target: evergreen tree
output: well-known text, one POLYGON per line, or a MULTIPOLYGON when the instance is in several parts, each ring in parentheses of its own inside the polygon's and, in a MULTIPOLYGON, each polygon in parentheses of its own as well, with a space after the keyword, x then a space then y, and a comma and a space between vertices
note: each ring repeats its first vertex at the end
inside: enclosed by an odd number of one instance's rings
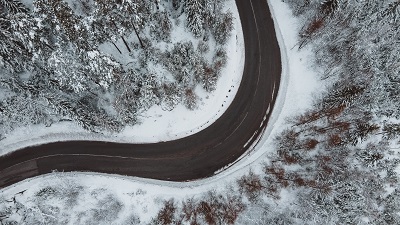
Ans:
POLYGON ((233 28, 233 17, 231 13, 220 13, 216 18, 213 25, 212 30, 214 36, 217 42, 221 44, 225 44, 227 40, 230 36, 230 34, 233 28))
POLYGON ((93 24, 93 27, 96 32, 96 36, 98 36, 100 42, 109 41, 115 42, 119 38, 125 38, 123 37, 130 34, 133 32, 135 32, 143 47, 142 41, 138 33, 143 29, 149 15, 150 6, 148 1, 128 0, 114 0, 110 1, 106 0, 95 0, 96 4, 96 9, 94 13, 95 21, 93 24))
POLYGON ((323 107, 326 108, 331 108, 338 107, 343 105, 345 106, 349 106, 352 102, 358 98, 365 89, 365 88, 353 85, 349 86, 346 86, 342 88, 341 88, 337 86, 336 87, 341 89, 332 90, 332 94, 331 92, 325 99, 324 97, 323 107))
POLYGON ((323 14, 324 13, 325 15, 329 15, 333 13, 334 13, 334 12, 338 7, 338 0, 326 0, 322 2, 320 7, 323 14))
POLYGON ((20 1, 16 0, 0 0, 0 6, 2 10, 0 10, 0 14, 2 12, 6 14, 13 14, 22 13, 26 13, 29 11, 20 1))
POLYGON ((385 138, 390 140, 393 139, 400 137, 400 124, 394 123, 386 123, 383 128, 382 131, 385 138))
POLYGON ((187 26, 191 32, 192 32, 195 37, 200 37, 203 35, 204 31, 204 8, 205 4, 204 0, 185 0, 185 7, 187 26))
POLYGON ((150 32, 151 34, 156 40, 161 41, 166 41, 166 42, 170 41, 170 35, 172 28, 172 24, 168 16, 168 12, 162 11, 164 12, 157 12, 153 14, 153 22, 150 26, 150 32))
POLYGON ((72 10, 65 1, 61 0, 52 0, 48 2, 52 11, 48 13, 54 13, 56 19, 57 19, 58 23, 62 28, 69 41, 76 43, 80 47, 89 51, 90 47, 87 42, 87 31, 84 26, 80 22, 80 18, 77 17, 72 10))
POLYGON ((189 88, 188 87, 185 91, 184 89, 184 98, 183 102, 186 108, 192 110, 193 110, 197 107, 198 97, 195 93, 193 89, 189 88))

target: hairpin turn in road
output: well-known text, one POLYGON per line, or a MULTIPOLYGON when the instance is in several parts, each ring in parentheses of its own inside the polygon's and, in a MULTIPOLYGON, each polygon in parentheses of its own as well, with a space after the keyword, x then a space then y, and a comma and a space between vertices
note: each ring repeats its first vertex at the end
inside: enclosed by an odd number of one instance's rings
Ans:
POLYGON ((147 144, 132 144, 90 141, 74 141, 58 142, 24 148, 0 157, 0 189, 25 179, 54 171, 86 171, 126 175, 163 180, 178 181, 187 181, 212 176, 216 171, 233 162, 246 152, 252 143, 256 142, 266 127, 275 102, 280 83, 281 69, 281 56, 275 33, 273 21, 266 0, 236 0, 243 30, 245 46, 245 62, 243 76, 239 89, 233 101, 224 114, 215 122, 207 128, 193 135, 173 141, 147 144))

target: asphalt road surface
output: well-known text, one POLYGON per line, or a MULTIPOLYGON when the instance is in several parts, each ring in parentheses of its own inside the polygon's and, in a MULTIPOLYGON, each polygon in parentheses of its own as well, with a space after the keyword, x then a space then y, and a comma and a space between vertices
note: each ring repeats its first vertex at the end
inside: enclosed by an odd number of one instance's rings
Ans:
POLYGON ((0 188, 8 186, 24 179, 52 172, 52 170, 65 171, 87 171, 134 176, 163 180, 178 181, 187 181, 212 176, 214 172, 233 162, 246 152, 252 143, 256 142, 266 127, 276 99, 280 82, 281 70, 281 56, 275 33, 273 21, 266 0, 236 0, 243 30, 245 45, 245 62, 243 78, 234 100, 224 114, 214 123, 207 128, 193 135, 178 140, 149 144, 127 144, 92 141, 72 141, 52 143, 24 148, 0 157, 0 188))

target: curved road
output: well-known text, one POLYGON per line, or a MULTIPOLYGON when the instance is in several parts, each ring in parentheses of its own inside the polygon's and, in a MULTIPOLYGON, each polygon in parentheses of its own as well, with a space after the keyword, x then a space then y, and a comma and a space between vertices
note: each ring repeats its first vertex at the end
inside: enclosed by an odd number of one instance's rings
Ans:
POLYGON ((88 171, 144 177, 162 180, 181 181, 192 180, 211 176, 218 170, 239 158, 249 148, 252 143, 256 142, 265 129, 276 98, 280 82, 281 68, 281 56, 274 29, 273 21, 266 0, 236 0, 243 30, 245 45, 245 64, 243 78, 236 96, 232 103, 223 115, 214 123, 202 131, 191 136, 172 141, 149 144, 127 144, 91 141, 76 141, 60 142, 28 147, 0 157, 0 188, 8 186, 27 178, 49 173, 53 170, 64 171, 88 171))

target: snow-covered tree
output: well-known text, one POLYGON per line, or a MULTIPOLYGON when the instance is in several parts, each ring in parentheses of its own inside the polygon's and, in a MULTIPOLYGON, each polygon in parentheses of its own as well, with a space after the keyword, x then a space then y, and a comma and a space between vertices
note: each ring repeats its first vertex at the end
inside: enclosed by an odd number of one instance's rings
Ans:
POLYGON ((109 88, 113 81, 114 76, 118 73, 119 68, 119 64, 110 58, 96 51, 84 51, 77 49, 74 50, 70 49, 59 49, 53 53, 48 62, 49 67, 53 72, 53 79, 57 80, 60 86, 76 93, 88 90, 94 90, 98 86, 105 90, 109 88))
MULTIPOLYGON (((0 58, 1 62, 0 66, 4 67, 4 68, 13 73, 23 72, 25 70, 29 70, 32 65, 31 65, 30 61, 31 53, 29 50, 29 46, 24 45, 24 39, 22 39, 18 32, 18 30, 14 30, 12 26, 13 24, 11 19, 9 18, 15 15, 8 15, 5 17, 0 17, 0 58)), ((19 23, 23 24, 23 20, 19 23)))
POLYGON ((255 202, 260 200, 260 196, 262 196, 265 185, 264 185, 261 177, 257 174, 256 174, 252 171, 251 170, 248 174, 244 175, 239 179, 237 181, 237 185, 238 183, 240 193, 245 195, 251 202, 255 202))
POLYGON ((400 124, 394 123, 386 123, 383 128, 382 131, 385 138, 390 140, 392 139, 399 138, 400 136, 400 124))
POLYGON ((182 98, 181 90, 182 90, 177 83, 165 82, 163 82, 163 83, 160 88, 161 88, 161 101, 160 103, 163 110, 169 111, 173 110, 176 106, 176 105, 180 103, 182 98))
MULTIPOLYGON (((149 1, 127 0, 121 0, 123 1, 115 0, 110 1, 102 0, 95 0, 96 4, 95 6, 96 8, 94 15, 93 27, 96 32, 96 36, 100 42, 109 41, 115 42, 118 39, 135 32, 140 42, 142 42, 139 33, 143 28, 149 16, 149 1)), ((124 38, 124 42, 126 42, 124 38)), ((129 48, 128 46, 125 47, 129 48)))
MULTIPOLYGON (((44 121, 48 124, 62 120, 74 121, 86 129, 96 132, 120 130, 123 125, 136 123, 138 115, 155 104, 161 105, 164 110, 171 110, 180 103, 191 109, 195 108, 199 99, 194 90, 198 83, 210 92, 214 89, 220 72, 226 61, 226 54, 220 45, 217 50, 209 49, 213 35, 221 43, 227 38, 230 14, 221 12, 224 0, 174 1, 172 7, 169 3, 158 1, 119 0, 87 0, 76 2, 61 0, 34 0, 29 6, 30 10, 19 0, 0 0, 0 71, 2 75, 0 86, 10 95, 4 95, 0 101, 4 118, 9 118, 3 113, 10 113, 7 102, 15 102, 11 96, 15 95, 27 97, 42 115, 29 122, 20 122, 25 125, 44 121), (197 38, 204 37, 196 48, 191 40, 184 40, 177 43, 169 37, 176 26, 187 26, 186 31, 194 33, 197 38), (213 65, 205 61, 204 54, 214 51, 213 65), (215 24, 215 30, 222 31, 213 34, 212 21, 217 21, 216 15, 220 15, 220 22, 215 24), (186 23, 179 24, 180 19, 187 19, 186 23), (119 52, 119 57, 114 53, 115 49, 119 52), (116 48, 110 50, 110 44, 116 48), (174 7, 181 12, 174 12, 174 7), (44 111, 41 107, 49 109, 44 111), (183 13, 184 17, 178 18, 183 13)), ((7 133, 17 125, 8 123, 7 133)))
POLYGON ((170 34, 172 29, 172 25, 171 21, 168 16, 168 14, 165 10, 161 12, 157 12, 153 14, 153 22, 150 26, 150 31, 151 35, 156 39, 154 40, 160 41, 162 40, 167 42, 170 41, 170 34))
POLYGON ((7 14, 28 13, 26 12, 30 11, 24 6, 26 5, 22 4, 19 0, 0 0, 0 12, 7 14))
POLYGON ((228 58, 226 51, 223 47, 218 47, 215 52, 215 54, 213 58, 214 68, 216 72, 217 70, 218 74, 225 65, 226 65, 228 58))
POLYGON ((197 107, 198 103, 198 97, 195 93, 193 89, 189 88, 188 87, 185 91, 184 89, 184 103, 185 107, 191 110, 193 110, 197 107))
POLYGON ((88 62, 82 66, 84 73, 88 74, 90 78, 93 82, 99 86, 104 90, 107 90, 113 85, 115 77, 122 72, 120 64, 110 57, 103 54, 96 50, 91 51, 87 51, 84 55, 83 53, 80 59, 83 63, 88 62))
POLYGON ((193 43, 189 42, 177 42, 174 46, 171 52, 165 52, 165 59, 163 62, 168 70, 172 73, 176 81, 186 87, 187 86, 193 85, 193 68, 197 65, 201 63, 199 57, 194 49, 193 43))
POLYGON ((29 126, 35 124, 51 124, 51 115, 52 113, 44 99, 35 99, 33 96, 15 95, 1 102, 0 122, 1 126, 0 133, 4 134, 12 131, 15 127, 24 126, 29 126))
POLYGON ((355 100, 360 96, 364 89, 363 87, 355 86, 356 85, 352 85, 350 86, 346 86, 341 88, 337 86, 337 89, 332 91, 328 96, 324 98, 324 102, 323 104, 325 108, 331 108, 338 107, 344 105, 344 106, 348 106, 355 100))
POLYGON ((90 78, 82 69, 82 65, 79 61, 78 55, 79 51, 77 50, 75 51, 67 49, 62 49, 60 48, 51 55, 48 61, 48 66, 53 72, 53 79, 57 80, 61 88, 63 88, 67 91, 72 91, 78 93, 89 89, 89 85, 88 82, 90 78))
MULTIPOLYGON (((67 37, 69 41, 77 44, 81 48, 88 50, 92 47, 87 43, 88 39, 88 36, 86 28, 81 22, 79 17, 75 15, 73 11, 65 1, 61 0, 52 0, 48 2, 50 6, 51 11, 47 13, 53 13, 60 27, 67 37)), ((60 29, 57 25, 56 28, 58 30, 60 29)))
POLYGON ((184 11, 185 9, 186 15, 186 19, 187 23, 186 25, 193 34, 195 37, 199 37, 203 35, 204 31, 204 11, 205 1, 203 0, 185 0, 184 11))
POLYGON ((206 91, 211 92, 215 90, 218 77, 218 72, 212 67, 207 65, 203 65, 203 67, 199 66, 199 69, 197 70, 197 74, 196 76, 199 81, 198 81, 206 91))
POLYGON ((233 29, 233 17, 231 13, 221 13, 216 16, 216 17, 211 30, 217 42, 224 45, 230 36, 230 34, 233 29))

